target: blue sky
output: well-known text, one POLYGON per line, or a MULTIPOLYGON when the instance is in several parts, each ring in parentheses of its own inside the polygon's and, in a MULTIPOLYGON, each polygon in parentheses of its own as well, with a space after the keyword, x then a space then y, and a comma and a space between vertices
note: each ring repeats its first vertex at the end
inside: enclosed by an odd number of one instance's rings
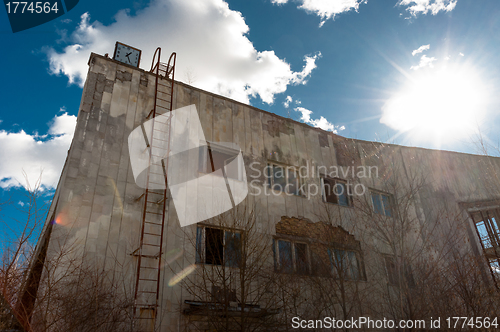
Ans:
POLYGON ((155 47, 161 46, 165 55, 174 51, 178 54, 177 79, 216 93, 225 95, 271 112, 330 130, 347 137, 472 153, 479 152, 475 146, 479 132, 486 143, 496 147, 499 141, 498 92, 500 73, 500 3, 496 0, 388 0, 384 1, 336 0, 165 0, 109 1, 81 0, 75 8, 58 19, 19 33, 12 34, 5 11, 0 10, 0 25, 2 76, 0 83, 3 104, 0 119, 0 199, 13 202, 0 211, 3 220, 18 216, 17 210, 23 203, 21 184, 25 185, 22 169, 33 186, 42 169, 42 183, 47 190, 47 200, 56 184, 70 143, 79 105, 90 52, 112 54, 117 40, 144 50, 140 67, 148 70, 155 47))

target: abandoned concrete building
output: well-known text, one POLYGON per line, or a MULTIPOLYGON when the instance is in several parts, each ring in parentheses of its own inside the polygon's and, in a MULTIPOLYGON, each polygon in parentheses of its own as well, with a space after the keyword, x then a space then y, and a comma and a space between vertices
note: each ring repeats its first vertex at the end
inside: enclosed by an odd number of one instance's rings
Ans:
MULTIPOLYGON (((79 110, 75 134, 38 246, 24 301, 31 325, 53 322, 54 330, 66 318, 56 317, 62 311, 54 310, 41 318, 38 308, 50 306, 52 286, 81 268, 75 293, 88 295, 85 276, 104 276, 99 282, 106 292, 114 288, 113 302, 122 296, 122 306, 133 331, 154 331, 200 330, 205 331, 287 330, 299 326, 310 330, 328 328, 325 316, 347 321, 362 317, 376 325, 382 319, 423 319, 459 315, 491 316, 497 296, 500 249, 500 158, 348 139, 173 80, 175 54, 167 64, 161 64, 157 53, 150 72, 116 57, 92 54, 79 110), (313 320, 316 325, 301 324, 300 320, 313 320), (200 180, 195 187, 185 184, 200 180), (177 111, 175 120, 167 117, 177 111), (170 169, 177 164, 177 173, 170 169)), ((97 300, 100 315, 118 307, 115 301, 111 309, 104 298, 97 300)), ((359 330, 380 327, 364 325, 359 330)))

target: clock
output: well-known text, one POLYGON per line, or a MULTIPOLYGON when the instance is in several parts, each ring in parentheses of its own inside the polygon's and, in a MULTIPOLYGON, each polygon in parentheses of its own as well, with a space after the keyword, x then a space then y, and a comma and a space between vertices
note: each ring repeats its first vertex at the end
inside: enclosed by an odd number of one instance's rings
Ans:
POLYGON ((119 42, 116 42, 114 55, 113 59, 121 62, 127 64, 131 65, 135 67, 139 67, 140 60, 141 54, 141 50, 124 44, 119 42))

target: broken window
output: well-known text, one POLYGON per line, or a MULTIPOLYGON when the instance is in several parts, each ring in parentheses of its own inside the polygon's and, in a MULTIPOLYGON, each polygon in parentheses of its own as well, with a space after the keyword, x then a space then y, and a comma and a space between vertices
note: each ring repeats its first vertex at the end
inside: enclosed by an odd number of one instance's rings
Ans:
POLYGON ((349 280, 366 280, 360 242, 352 235, 341 227, 335 227, 326 223, 312 222, 303 219, 282 217, 281 221, 276 226, 276 235, 272 243, 275 271, 288 273, 307 274, 319 277, 342 277, 349 280))
POLYGON ((196 262, 201 263, 215 265, 221 265, 233 267, 240 267, 241 257, 242 236, 240 232, 231 231, 217 228, 207 227, 197 227, 196 252, 196 262))
POLYGON ((500 213, 499 209, 492 209, 490 210, 479 211, 471 213, 471 215, 485 256, 488 261, 491 272, 497 284, 500 279, 500 270, 499 266, 500 258, 498 252, 500 252, 500 226, 498 220, 500 213))
POLYGON ((390 217, 392 216, 392 196, 389 194, 379 192, 375 191, 370 191, 372 203, 373 205, 373 209, 375 213, 383 215, 390 217))
POLYGON ((307 274, 309 271, 309 253, 307 244, 303 243, 297 243, 286 240, 279 239, 277 240, 273 240, 273 248, 275 264, 275 269, 280 272, 287 273, 307 274))
POLYGON ((495 279, 497 284, 500 280, 500 259, 489 259, 488 262, 493 275, 495 279))
POLYGON ((329 178, 325 177, 322 177, 323 200, 330 203, 337 204, 343 206, 352 206, 352 197, 348 191, 348 185, 347 181, 336 179, 329 178))
POLYGON ((268 163, 267 168, 267 173, 268 183, 269 187, 275 190, 280 191, 299 196, 305 196, 305 194, 302 187, 303 181, 298 170, 294 167, 289 166, 285 166, 274 164, 268 163))
POLYGON ((500 245, 500 234, 499 225, 495 217, 496 215, 495 211, 481 211, 473 214, 473 217, 479 237, 484 249, 494 248, 498 248, 500 245))

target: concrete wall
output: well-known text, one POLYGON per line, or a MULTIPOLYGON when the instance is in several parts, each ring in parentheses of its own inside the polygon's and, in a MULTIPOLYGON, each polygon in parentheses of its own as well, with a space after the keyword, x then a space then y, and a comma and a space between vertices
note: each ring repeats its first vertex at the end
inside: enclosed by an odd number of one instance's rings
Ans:
MULTIPOLYGON (((154 76, 146 72, 94 54, 89 59, 89 71, 83 92, 75 134, 49 216, 55 212, 56 220, 49 249, 49 259, 58 255, 62 247, 77 246, 70 254, 72 258, 115 273, 115 278, 122 278, 133 292, 135 276, 135 258, 131 255, 139 245, 143 190, 135 184, 130 165, 127 141, 129 133, 143 122, 153 106, 154 92, 154 76)), ((206 139, 213 142, 236 142, 242 149, 251 192, 268 190, 263 174, 259 175, 269 161, 285 165, 314 169, 316 173, 304 179, 306 184, 312 184, 320 188, 320 178, 317 173, 318 167, 338 166, 349 173, 351 169, 346 167, 378 166, 378 177, 362 178, 348 176, 344 177, 367 187, 391 193, 395 185, 405 189, 420 182, 419 205, 410 206, 409 215, 422 225, 436 217, 436 197, 444 198, 444 204, 458 215, 460 211, 458 203, 499 198, 500 183, 497 177, 500 170, 500 159, 345 139, 341 137, 181 83, 175 82, 174 109, 194 104, 197 108, 206 139)), ((341 226, 360 241, 363 250, 365 243, 378 244, 365 236, 361 218, 355 209, 322 202, 321 193, 302 197, 274 192, 270 194, 250 195, 243 204, 255 207, 260 230, 267 234, 275 234, 275 226, 282 216, 295 217, 316 222, 322 220, 341 226), (328 210, 331 218, 326 221, 321 214, 328 210)), ((170 201, 165 230, 165 252, 181 248, 185 253, 177 270, 165 270, 162 279, 162 325, 176 331, 182 316, 179 312, 184 298, 180 287, 167 287, 168 280, 179 270, 194 263, 193 239, 189 235, 194 233, 195 225, 182 230, 178 222, 174 206, 170 201)), ((367 191, 364 196, 354 198, 355 206, 369 206, 370 198, 367 191)), ((370 257, 370 265, 381 266, 380 257, 370 257)), ((367 265, 367 280, 371 279, 370 269, 367 265)))

